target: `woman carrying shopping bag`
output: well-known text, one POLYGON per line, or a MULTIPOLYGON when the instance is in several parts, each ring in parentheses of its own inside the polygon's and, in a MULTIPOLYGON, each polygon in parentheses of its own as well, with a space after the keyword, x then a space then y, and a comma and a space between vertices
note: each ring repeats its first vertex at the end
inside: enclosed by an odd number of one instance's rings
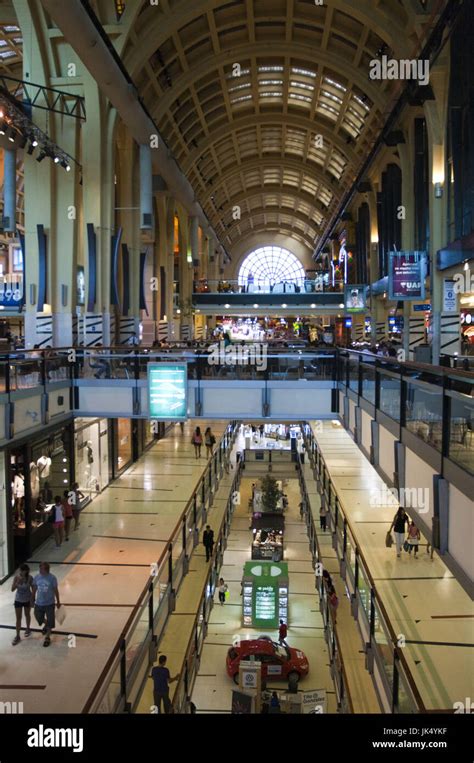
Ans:
POLYGON ((228 587, 223 578, 220 578, 219 583, 218 589, 219 601, 222 606, 225 602, 228 597, 229 592, 228 591, 228 587))

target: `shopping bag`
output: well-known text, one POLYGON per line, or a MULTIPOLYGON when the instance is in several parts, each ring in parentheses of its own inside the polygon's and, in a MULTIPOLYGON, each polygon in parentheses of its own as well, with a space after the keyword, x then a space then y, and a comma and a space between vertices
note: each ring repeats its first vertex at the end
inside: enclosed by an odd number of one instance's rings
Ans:
POLYGON ((66 618, 67 613, 66 609, 63 604, 61 607, 57 608, 55 618, 56 616, 56 619, 59 623, 61 625, 63 624, 66 618))
POLYGON ((230 597, 230 593, 229 590, 226 590, 225 593, 225 598, 227 601, 230 597))
POLYGON ((405 552, 408 552, 410 547, 410 545, 406 539, 403 546, 405 552))
POLYGON ((394 541, 390 531, 388 531, 386 536, 385 543, 386 547, 389 548, 392 546, 394 541))

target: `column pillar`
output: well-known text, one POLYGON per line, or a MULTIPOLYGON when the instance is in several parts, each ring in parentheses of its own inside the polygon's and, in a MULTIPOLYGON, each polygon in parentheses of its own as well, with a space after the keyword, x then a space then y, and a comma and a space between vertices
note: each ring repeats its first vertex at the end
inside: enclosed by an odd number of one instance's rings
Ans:
POLYGON ((3 229, 7 232, 16 232, 16 150, 4 150, 4 184, 3 193, 4 205, 3 214, 4 220, 8 220, 3 229))

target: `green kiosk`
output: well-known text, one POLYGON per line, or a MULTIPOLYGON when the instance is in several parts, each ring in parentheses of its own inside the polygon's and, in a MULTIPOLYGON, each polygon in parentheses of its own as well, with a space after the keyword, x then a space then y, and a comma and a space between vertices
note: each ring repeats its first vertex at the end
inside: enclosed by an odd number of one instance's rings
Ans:
POLYGON ((245 563, 243 581, 243 627, 249 627, 273 629, 278 628, 280 619, 288 623, 288 596, 289 588, 288 567, 287 563, 279 563, 254 561, 245 563))

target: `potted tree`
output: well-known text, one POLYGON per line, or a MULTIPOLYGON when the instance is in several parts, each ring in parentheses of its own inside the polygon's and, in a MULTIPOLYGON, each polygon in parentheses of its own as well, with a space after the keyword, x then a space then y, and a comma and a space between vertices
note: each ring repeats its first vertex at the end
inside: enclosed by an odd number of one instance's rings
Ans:
POLYGON ((277 484, 277 480, 271 475, 267 475, 261 479, 262 495, 262 507, 264 512, 270 512, 281 511, 282 509, 277 508, 278 502, 282 496, 282 493, 277 484))

